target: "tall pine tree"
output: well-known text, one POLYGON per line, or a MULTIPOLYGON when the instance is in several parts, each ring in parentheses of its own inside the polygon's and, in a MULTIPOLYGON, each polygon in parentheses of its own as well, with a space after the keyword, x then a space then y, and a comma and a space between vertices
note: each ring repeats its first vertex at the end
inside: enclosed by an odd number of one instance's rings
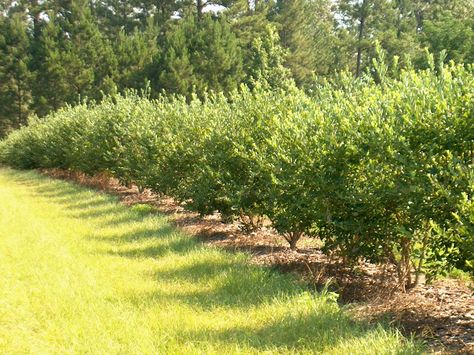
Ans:
POLYGON ((4 17, 0 15, 0 136, 12 128, 16 128, 27 123, 27 119, 30 112, 31 98, 31 83, 32 75, 28 67, 31 59, 30 52, 30 38, 28 32, 26 19, 24 15, 20 13, 15 13, 8 17, 4 17))
POLYGON ((105 94, 112 92, 116 89, 114 81, 117 74, 117 64, 112 45, 99 30, 91 15, 88 1, 78 1, 63 7, 56 6, 57 12, 50 11, 43 27, 35 48, 34 68, 36 73, 36 78, 34 87, 36 112, 41 116, 52 110, 56 110, 67 103, 73 103, 82 98, 99 99, 105 94))
POLYGON ((297 83, 304 86, 312 81, 314 75, 322 76, 326 76, 332 72, 334 63, 335 49, 334 19, 331 9, 331 2, 328 0, 279 0, 277 3, 277 13, 276 20, 279 25, 279 30, 282 46, 288 50, 287 65, 291 70, 294 77, 297 83))
POLYGON ((140 31, 137 27, 132 33, 128 34, 124 31, 120 31, 114 44, 114 50, 117 61, 117 73, 115 81, 119 90, 122 91, 127 88, 144 89, 148 83, 147 70, 152 64, 154 59, 160 51, 157 44, 158 28, 150 21, 149 25, 144 31, 140 31))
POLYGON ((189 97, 194 92, 202 97, 206 91, 228 92, 238 87, 244 76, 242 64, 242 53, 235 35, 224 17, 215 17, 205 14, 199 21, 193 16, 188 16, 177 22, 172 30, 168 34, 163 45, 163 49, 152 67, 150 78, 156 91, 166 91, 172 93, 178 93, 189 97))

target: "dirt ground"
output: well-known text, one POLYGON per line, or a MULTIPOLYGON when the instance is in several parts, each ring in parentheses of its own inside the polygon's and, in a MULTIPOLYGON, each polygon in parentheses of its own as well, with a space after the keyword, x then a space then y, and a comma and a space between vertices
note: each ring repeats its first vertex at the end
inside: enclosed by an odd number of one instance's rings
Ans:
POLYGON ((156 210, 167 215, 172 223, 198 238, 203 242, 231 250, 241 250, 249 252, 252 256, 252 262, 297 274, 315 288, 327 287, 340 295, 340 300, 357 318, 372 321, 385 320, 402 330, 405 335, 414 334, 425 341, 433 352, 441 354, 474 354, 474 284, 446 278, 430 284, 422 284, 406 293, 397 290, 396 273, 393 268, 367 263, 361 263, 350 268, 343 265, 337 260, 329 258, 318 249, 318 240, 302 237, 297 251, 290 251, 285 240, 269 227, 265 227, 248 235, 242 232, 240 223, 222 223, 218 215, 203 217, 186 210, 172 199, 154 194, 147 190, 139 194, 138 188, 121 186, 116 180, 102 176, 91 178, 79 173, 57 170, 41 170, 44 174, 54 177, 72 180, 81 184, 101 189, 118 195, 125 205, 144 203, 152 205, 156 210))

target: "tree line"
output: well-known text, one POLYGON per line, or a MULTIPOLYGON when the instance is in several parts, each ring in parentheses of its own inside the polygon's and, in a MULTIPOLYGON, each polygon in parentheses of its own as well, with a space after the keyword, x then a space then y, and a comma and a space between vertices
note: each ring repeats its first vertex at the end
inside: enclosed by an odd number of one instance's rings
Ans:
POLYGON ((356 78, 370 68, 377 42, 386 51, 388 59, 398 66, 423 69, 428 67, 424 48, 436 54, 446 49, 445 61, 470 63, 474 61, 474 0, 468 0, 245 0, 80 0, 5 0, 0 3, 0 136, 25 124, 31 115, 43 116, 66 105, 86 100, 99 101, 106 95, 123 92, 131 87, 154 98, 163 93, 184 95, 189 100, 195 95, 202 98, 212 91, 227 94, 244 84, 251 88, 263 81, 270 86, 281 86, 291 82, 310 93, 316 91, 319 83, 347 68, 356 78))

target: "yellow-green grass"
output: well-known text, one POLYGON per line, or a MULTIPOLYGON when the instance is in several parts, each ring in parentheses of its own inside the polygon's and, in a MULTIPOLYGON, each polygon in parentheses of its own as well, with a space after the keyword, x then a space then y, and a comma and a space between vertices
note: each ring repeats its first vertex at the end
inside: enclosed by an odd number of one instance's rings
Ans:
POLYGON ((337 304, 331 294, 315 294, 308 291, 291 276, 250 265, 246 254, 234 254, 205 246, 171 226, 164 217, 151 212, 147 206, 128 208, 120 205, 115 197, 68 183, 43 177, 36 173, 0 169, 0 354, 176 354, 289 353, 370 354, 419 353, 419 348, 412 341, 404 339, 398 332, 379 326, 369 326, 352 320, 337 304))

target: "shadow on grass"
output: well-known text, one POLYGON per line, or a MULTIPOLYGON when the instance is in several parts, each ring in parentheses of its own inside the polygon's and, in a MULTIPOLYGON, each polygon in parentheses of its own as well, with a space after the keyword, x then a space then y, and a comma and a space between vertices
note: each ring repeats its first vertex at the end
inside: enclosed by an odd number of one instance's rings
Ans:
POLYGON ((289 349, 302 351, 307 348, 306 353, 324 352, 340 344, 360 339, 375 337, 375 331, 354 322, 347 318, 340 312, 330 312, 326 311, 283 316, 266 323, 262 326, 241 326, 223 330, 203 329, 183 333, 181 337, 198 341, 206 338, 213 342, 224 343, 245 344, 259 351, 263 351, 274 348, 283 349, 289 349))
POLYGON ((248 266, 231 260, 227 263, 207 261, 193 262, 186 266, 179 266, 163 271, 156 271, 152 276, 158 282, 164 284, 179 285, 179 290, 173 289, 169 292, 157 290, 149 293, 136 295, 137 302, 141 304, 175 301, 193 306, 193 308, 208 311, 216 308, 247 309, 260 306, 265 303, 270 303, 278 299, 283 300, 304 292, 302 288, 290 283, 291 278, 279 277, 267 269, 248 266), (195 288, 196 284, 200 286, 195 288))
POLYGON ((291 311, 268 317, 268 321, 254 326, 251 317, 253 308, 285 305, 299 299, 308 292, 307 288, 298 284, 292 275, 279 273, 269 269, 249 264, 246 256, 206 247, 193 238, 183 234, 165 222, 165 218, 155 214, 146 206, 127 207, 117 204, 118 198, 68 183, 47 179, 36 174, 11 171, 7 173, 15 182, 24 184, 34 193, 61 207, 69 217, 85 220, 95 227, 95 234, 87 237, 100 242, 100 252, 116 257, 128 259, 171 257, 169 264, 163 263, 146 274, 158 284, 175 285, 175 288, 159 287, 147 293, 133 291, 127 296, 130 303, 142 306, 149 304, 176 302, 192 306, 197 310, 207 311, 219 308, 249 309, 248 325, 215 330, 204 327, 202 329, 182 331, 179 338, 191 340, 224 343, 245 344, 257 350, 288 349, 293 353, 299 350, 324 351, 339 344, 356 339, 375 338, 376 328, 361 322, 355 322, 339 309, 334 301, 325 296, 314 296, 316 306, 301 303, 302 312, 298 312, 299 306, 292 305, 291 311), (132 231, 126 228, 124 232, 117 231, 110 233, 110 227, 133 225, 132 231), (157 223, 149 223, 151 218, 157 223))

